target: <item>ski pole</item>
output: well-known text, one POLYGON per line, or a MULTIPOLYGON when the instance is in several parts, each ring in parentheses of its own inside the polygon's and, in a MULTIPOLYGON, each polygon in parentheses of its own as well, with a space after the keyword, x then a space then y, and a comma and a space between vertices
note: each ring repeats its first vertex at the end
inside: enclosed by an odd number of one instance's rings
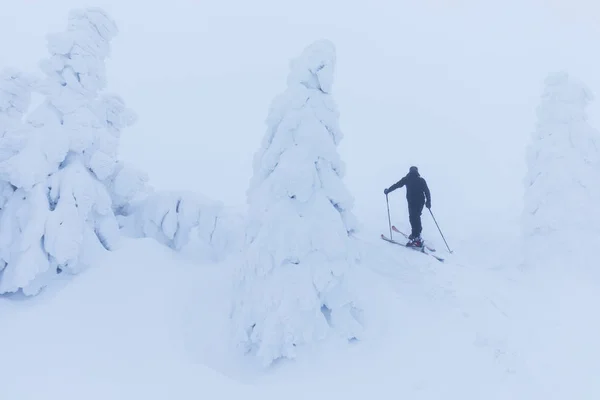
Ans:
POLYGON ((390 216, 389 203, 388 194, 386 194, 386 200, 387 208, 388 218, 390 234, 390 240, 394 239, 392 237, 391 217, 390 216))
POLYGON ((442 232, 432 212, 430 208, 429 209, 430 213, 441 235, 450 253, 454 253, 450 249, 442 232))

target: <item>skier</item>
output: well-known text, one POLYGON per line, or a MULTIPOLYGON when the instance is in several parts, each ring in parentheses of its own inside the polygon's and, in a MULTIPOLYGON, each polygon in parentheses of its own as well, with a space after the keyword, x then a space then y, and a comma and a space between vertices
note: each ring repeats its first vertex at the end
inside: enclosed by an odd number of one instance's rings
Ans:
POLYGON ((431 200, 430 191, 424 178, 421 177, 416 166, 411 166, 407 175, 390 187, 384 190, 384 194, 387 195, 391 192, 406 185, 406 195, 409 213, 409 220, 411 225, 412 231, 409 237, 409 241, 406 245, 412 247, 422 247, 423 243, 421 236, 422 229, 421 218, 423 207, 431 208, 431 200))

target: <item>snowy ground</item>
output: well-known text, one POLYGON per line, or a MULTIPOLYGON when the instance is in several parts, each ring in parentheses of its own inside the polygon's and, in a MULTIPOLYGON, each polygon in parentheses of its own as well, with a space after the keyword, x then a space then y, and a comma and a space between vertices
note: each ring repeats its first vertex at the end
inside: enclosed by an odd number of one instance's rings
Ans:
POLYGON ((151 240, 133 240, 102 263, 73 279, 69 285, 58 284, 32 300, 1 298, 0 305, 3 327, 0 336, 0 352, 4 360, 0 367, 3 397, 63 399, 190 398, 206 395, 216 398, 332 398, 362 399, 369 395, 381 398, 416 398, 506 399, 593 398, 599 389, 593 378, 598 370, 598 350, 587 348, 600 333, 597 319, 580 310, 599 299, 592 287, 553 278, 537 284, 522 280, 519 273, 463 265, 458 255, 449 255, 444 265, 427 256, 373 239, 364 241, 361 278, 364 282, 369 329, 365 340, 347 346, 332 338, 318 347, 303 352, 295 362, 281 362, 266 372, 256 368, 250 358, 241 358, 228 347, 227 338, 231 260, 221 264, 198 264, 187 254, 175 254, 151 240))

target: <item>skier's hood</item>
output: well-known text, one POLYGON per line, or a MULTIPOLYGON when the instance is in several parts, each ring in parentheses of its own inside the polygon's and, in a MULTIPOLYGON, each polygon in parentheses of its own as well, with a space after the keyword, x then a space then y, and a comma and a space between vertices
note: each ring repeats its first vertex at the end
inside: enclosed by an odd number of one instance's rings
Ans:
POLYGON ((411 166, 407 175, 408 176, 413 176, 420 177, 420 175, 416 166, 411 166))

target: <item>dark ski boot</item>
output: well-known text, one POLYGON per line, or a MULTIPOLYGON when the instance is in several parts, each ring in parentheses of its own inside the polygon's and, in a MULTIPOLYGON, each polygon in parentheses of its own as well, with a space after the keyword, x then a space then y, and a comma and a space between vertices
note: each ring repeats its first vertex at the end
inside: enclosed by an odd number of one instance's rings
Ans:
POLYGON ((407 247, 422 248, 424 247, 424 245, 423 241, 420 236, 419 236, 412 238, 409 237, 409 241, 406 245, 407 247))

